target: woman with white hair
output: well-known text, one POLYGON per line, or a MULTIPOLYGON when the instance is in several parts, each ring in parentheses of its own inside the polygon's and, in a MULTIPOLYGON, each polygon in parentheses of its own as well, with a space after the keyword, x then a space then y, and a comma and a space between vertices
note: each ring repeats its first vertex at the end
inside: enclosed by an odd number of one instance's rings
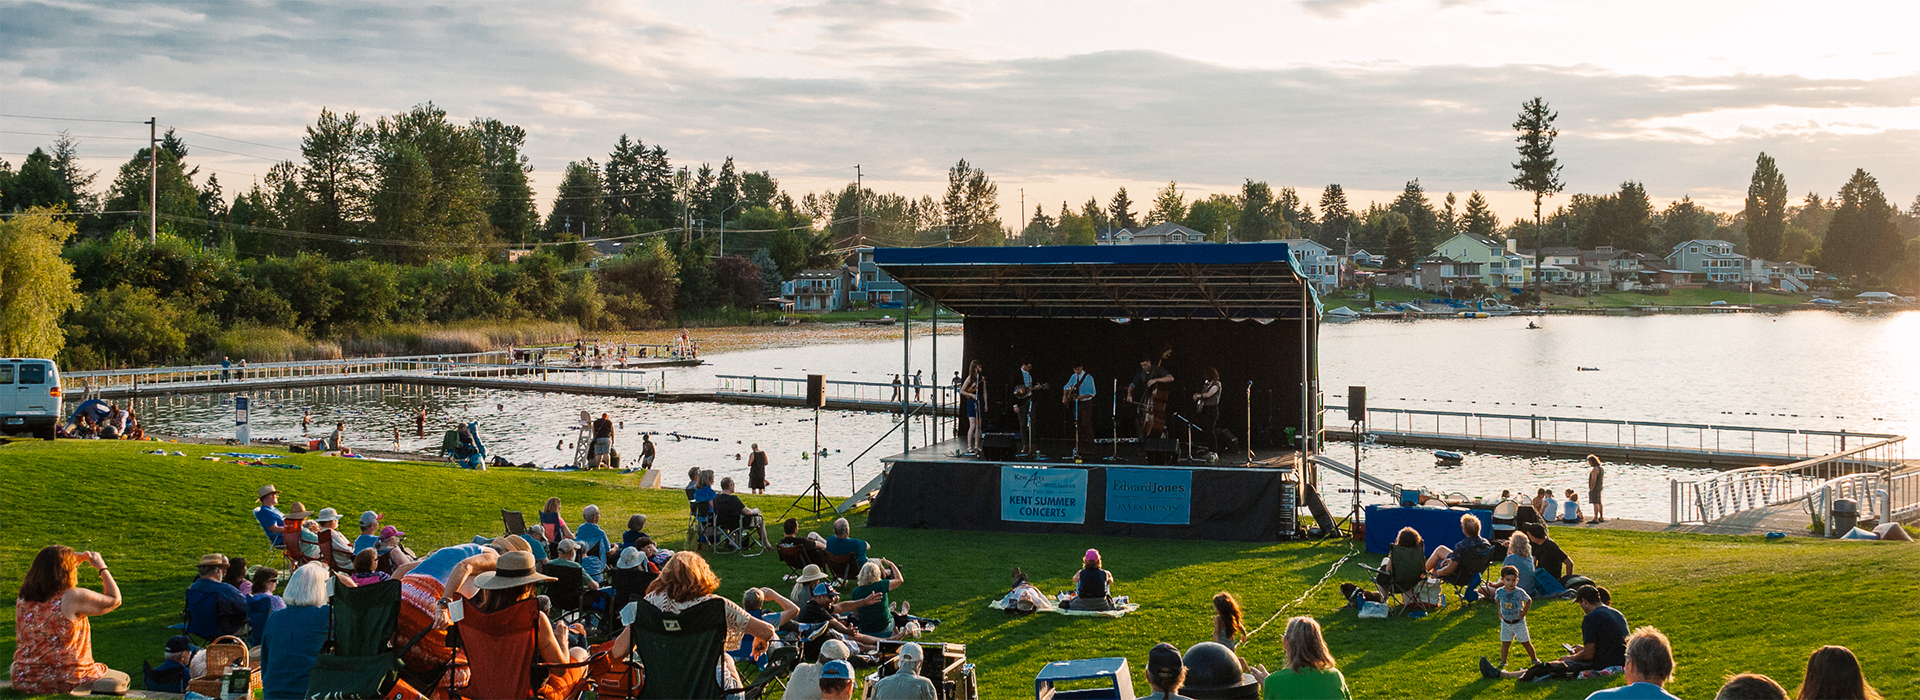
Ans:
POLYGON ((608 566, 608 559, 616 556, 609 536, 599 524, 600 510, 597 505, 587 505, 582 512, 582 524, 575 532, 574 540, 580 548, 582 556, 580 562, 587 576, 595 582, 604 582, 603 575, 608 566))
POLYGON ((862 600, 878 593, 879 601, 856 609, 857 628, 863 633, 882 638, 890 638, 895 634, 896 622, 891 607, 890 593, 904 583, 904 574, 897 565, 885 559, 872 559, 862 566, 857 576, 857 586, 848 593, 846 600, 862 600))
POLYGON ((286 698, 297 699, 306 697, 309 675, 329 634, 330 610, 327 587, 330 572, 321 562, 307 562, 293 572, 281 597, 287 607, 269 615, 261 641, 262 682, 266 697, 272 699, 286 698))

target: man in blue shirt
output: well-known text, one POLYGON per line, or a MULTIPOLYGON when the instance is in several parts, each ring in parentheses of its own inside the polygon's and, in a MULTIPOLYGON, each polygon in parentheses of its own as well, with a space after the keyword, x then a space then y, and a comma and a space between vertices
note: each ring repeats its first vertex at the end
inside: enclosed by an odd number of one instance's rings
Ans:
POLYGON ((1679 700, 1665 689, 1664 684, 1672 678, 1674 666, 1670 644, 1665 635, 1654 627, 1646 626, 1634 631, 1627 641, 1625 655, 1624 677, 1629 685, 1593 692, 1586 700, 1679 700))
POLYGON ((574 539, 581 548, 583 553, 581 564, 588 577, 597 582, 604 582, 603 573, 608 567, 608 558, 616 554, 609 537, 599 523, 600 517, 600 510, 597 505, 589 505, 584 508, 582 515, 584 523, 574 531, 574 539))
POLYGON ((1628 623, 1621 613, 1602 602, 1597 587, 1583 585, 1576 590, 1576 601, 1585 613, 1582 623, 1583 644, 1574 647, 1574 652, 1551 662, 1540 663, 1522 671, 1501 671, 1483 656, 1480 660, 1481 673, 1485 679, 1508 678, 1531 681, 1549 678, 1573 678, 1583 671, 1605 669, 1625 664, 1628 623))
POLYGON ((257 498, 261 505, 253 510, 254 515, 274 548, 278 549, 284 547, 285 515, 277 507, 279 492, 271 484, 260 487, 257 498))
POLYGON ((848 571, 857 572, 867 562, 868 542, 850 537, 850 523, 844 517, 834 520, 833 527, 835 535, 826 540, 826 553, 831 556, 852 555, 852 559, 848 566, 848 571))
POLYGON ((1084 363, 1076 363, 1073 368, 1074 372, 1063 387, 1063 401, 1071 402, 1076 428, 1076 446, 1074 456, 1077 459, 1091 454, 1094 437, 1092 425, 1092 401, 1096 394, 1096 389, 1092 376, 1084 370, 1084 363))
POLYGON ((237 588, 222 581, 230 562, 224 554, 213 553, 202 556, 198 566, 198 577, 186 591, 187 632, 209 641, 224 635, 243 635, 248 625, 248 600, 237 588))
POLYGON ((364 511, 359 518, 360 533, 353 543, 353 553, 357 555, 360 551, 375 548, 380 544, 380 538, 375 532, 382 519, 381 515, 373 511, 364 511))

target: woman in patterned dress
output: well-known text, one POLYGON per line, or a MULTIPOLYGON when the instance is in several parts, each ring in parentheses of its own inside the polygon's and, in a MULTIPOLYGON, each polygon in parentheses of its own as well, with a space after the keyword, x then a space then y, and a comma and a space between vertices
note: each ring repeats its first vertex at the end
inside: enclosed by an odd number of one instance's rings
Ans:
POLYGON ((124 694, 129 687, 129 675, 92 660, 90 616, 111 612, 123 604, 120 592, 99 552, 77 553, 67 546, 51 545, 40 550, 23 580, 16 604, 16 647, 11 676, 14 690, 28 695, 63 694, 80 689, 105 694, 124 694), (89 563, 100 575, 103 593, 78 587, 78 563, 89 563))

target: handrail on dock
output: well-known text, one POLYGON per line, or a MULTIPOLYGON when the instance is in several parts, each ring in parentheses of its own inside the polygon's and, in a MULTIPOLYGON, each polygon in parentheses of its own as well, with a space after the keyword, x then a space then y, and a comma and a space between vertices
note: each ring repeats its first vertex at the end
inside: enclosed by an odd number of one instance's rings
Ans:
POLYGON ((1920 472, 1910 468, 1904 453, 1905 436, 1889 436, 1876 442, 1782 465, 1741 468, 1696 480, 1670 479, 1670 524, 1708 523, 1752 510, 1809 499, 1809 513, 1822 513, 1823 522, 1831 523, 1831 503, 1835 498, 1852 497, 1862 501, 1864 515, 1870 511, 1883 517, 1920 512, 1920 472), (1876 496, 1881 484, 1898 478, 1901 489, 1886 488, 1888 499, 1860 498, 1876 496))
POLYGON ((1900 436, 1840 430, 1799 429, 1576 417, 1368 407, 1367 432, 1383 436, 1438 436, 1477 440, 1673 451, 1686 451, 1727 455, 1748 455, 1764 460, 1805 459, 1845 451, 1864 442, 1875 443, 1900 436))

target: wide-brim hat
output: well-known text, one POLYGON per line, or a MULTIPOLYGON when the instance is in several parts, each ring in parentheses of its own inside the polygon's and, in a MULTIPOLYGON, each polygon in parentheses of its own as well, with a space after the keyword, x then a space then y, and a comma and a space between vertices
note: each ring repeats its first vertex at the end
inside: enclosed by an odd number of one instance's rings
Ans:
POLYGON ((278 494, 279 492, 273 485, 269 484, 260 487, 257 494, 256 500, 262 500, 269 495, 278 494))
POLYGON ((534 570, 535 561, 531 553, 515 551, 501 555, 496 561, 495 570, 482 573, 474 578, 473 584, 476 588, 492 590, 511 588, 523 585, 558 580, 554 577, 539 574, 534 570))
POLYGON ((334 508, 323 508, 312 518, 317 522, 337 522, 341 516, 334 508))
POLYGON ((199 561, 198 566, 229 566, 230 560, 226 555, 218 553, 210 553, 202 556, 199 561))
POLYGON ((645 559, 645 554, 640 550, 633 547, 623 550, 616 564, 616 568, 623 569, 631 569, 640 567, 645 559))
POLYGON ((307 510, 303 503, 296 502, 293 506, 294 511, 286 513, 284 517, 291 519, 306 519, 311 517, 315 514, 311 511, 307 510))
POLYGON ((797 583, 809 583, 815 581, 824 580, 830 578, 830 575, 822 571, 818 565, 814 564, 808 564, 802 570, 799 576, 796 580, 797 583))

